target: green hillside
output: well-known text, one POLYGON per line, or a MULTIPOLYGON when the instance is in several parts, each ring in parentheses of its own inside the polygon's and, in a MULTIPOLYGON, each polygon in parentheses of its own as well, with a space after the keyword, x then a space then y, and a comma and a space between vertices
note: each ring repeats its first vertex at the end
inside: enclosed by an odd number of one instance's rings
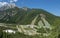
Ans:
POLYGON ((60 35, 60 25, 59 27, 60 23, 60 17, 58 16, 56 16, 50 13, 45 10, 41 9, 39 9, 31 8, 33 9, 29 8, 24 8, 26 7, 22 8, 14 7, 16 8, 11 8, 0 12, 0 37, 3 38, 18 38, 16 37, 21 38, 58 38, 60 35), (5 33, 7 32, 3 32, 3 30, 8 30, 6 29, 10 30, 8 29, 16 31, 15 35, 14 33, 10 34, 9 32, 5 33))
MULTIPOLYGON (((45 17, 47 21, 51 24, 53 24, 55 21, 57 17, 58 21, 60 18, 46 11, 42 9, 33 9, 27 8, 27 11, 22 8, 20 8, 14 7, 16 8, 12 8, 4 11, 5 12, 2 12, 6 14, 5 15, 1 20, 0 18, 1 21, 0 22, 9 23, 18 23, 24 25, 22 24, 26 25, 24 24, 30 24, 34 18, 38 15, 38 17, 37 19, 39 20, 36 20, 35 24, 38 24, 36 23, 40 20, 40 16, 39 15, 42 14, 43 14, 47 17, 45 17), (7 20, 8 18, 8 22, 7 20), (14 14, 14 15, 13 16, 13 14, 14 14)), ((3 15, 5 14, 1 14, 3 15)))

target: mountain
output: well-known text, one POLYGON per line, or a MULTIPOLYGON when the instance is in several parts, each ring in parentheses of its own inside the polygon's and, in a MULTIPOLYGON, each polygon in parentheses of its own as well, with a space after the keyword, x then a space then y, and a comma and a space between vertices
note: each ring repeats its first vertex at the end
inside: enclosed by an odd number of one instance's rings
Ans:
POLYGON ((16 6, 14 3, 6 3, 6 4, 1 6, 0 8, 0 12, 1 11, 8 9, 13 8, 16 6))
MULTIPOLYGON (((0 11, 0 26, 1 26, 3 30, 12 29, 9 31, 14 30, 16 31, 15 35, 15 37, 13 33, 11 36, 11 38, 18 38, 16 37, 21 38, 19 37, 24 38, 46 38, 44 37, 49 38, 56 38, 58 34, 59 36, 60 32, 60 29, 59 31, 60 27, 59 24, 60 26, 60 17, 58 16, 56 16, 50 13, 45 10, 41 9, 39 9, 31 8, 33 9, 25 7, 21 8, 15 7, 14 8, 10 8, 5 10, 0 11), (13 35, 13 36, 12 37, 12 35, 13 35)), ((8 36, 11 35, 7 33, 8 36)), ((4 7, 3 9, 5 9, 4 7)), ((8 7, 9 7, 9 6, 8 5, 8 7)), ((4 35, 4 37, 5 37, 5 36, 4 35)), ((8 37, 8 38, 9 38, 10 37, 8 37)))
MULTIPOLYGON (((55 18, 59 18, 56 16, 47 12, 48 12, 42 9, 30 9, 30 8, 21 8, 20 9, 16 7, 15 8, 7 9, 7 10, 2 11, 4 13, 1 16, 4 16, 3 18, 1 17, 1 20, 5 22, 7 22, 7 19, 11 20, 11 24, 13 20, 13 23, 19 23, 19 24, 30 24, 32 20, 38 15, 38 18, 37 19, 41 18, 39 16, 40 14, 44 14, 46 17, 45 17, 47 21, 49 21, 51 25, 54 22, 55 18), (4 19, 6 20, 4 21, 4 19), (27 22, 25 22, 26 20, 27 22), (25 10, 25 9, 27 9, 25 10), (28 10, 27 10, 28 9, 28 10), (5 16, 4 16, 5 15, 5 16), (6 18, 6 19, 5 18, 6 18), (12 19, 12 20, 11 19, 12 19), (51 22, 50 22, 51 21, 51 22)), ((38 22, 39 20, 35 21, 38 22)))

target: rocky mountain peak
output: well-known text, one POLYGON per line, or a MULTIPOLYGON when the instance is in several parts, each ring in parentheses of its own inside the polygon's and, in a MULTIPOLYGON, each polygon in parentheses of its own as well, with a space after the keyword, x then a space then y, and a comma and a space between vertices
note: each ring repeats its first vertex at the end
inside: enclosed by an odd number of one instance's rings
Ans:
POLYGON ((5 4, 0 7, 0 11, 6 10, 7 9, 16 7, 17 6, 13 3, 7 3, 5 4))

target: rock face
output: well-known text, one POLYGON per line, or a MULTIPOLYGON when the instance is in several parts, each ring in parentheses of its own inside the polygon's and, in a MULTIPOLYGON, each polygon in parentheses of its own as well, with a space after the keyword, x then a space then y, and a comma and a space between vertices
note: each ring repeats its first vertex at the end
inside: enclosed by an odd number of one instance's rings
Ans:
POLYGON ((26 7, 21 8, 26 11, 29 9, 26 7))
POLYGON ((46 16, 44 14, 40 14, 41 17, 45 18, 46 16))
POLYGON ((13 2, 12 4, 8 3, 6 4, 1 7, 0 6, 0 11, 6 10, 7 9, 14 8, 16 6, 13 2))

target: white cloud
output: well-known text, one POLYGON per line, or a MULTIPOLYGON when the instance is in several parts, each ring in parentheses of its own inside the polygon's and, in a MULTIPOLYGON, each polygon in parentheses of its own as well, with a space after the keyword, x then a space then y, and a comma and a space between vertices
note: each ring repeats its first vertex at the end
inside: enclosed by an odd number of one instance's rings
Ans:
POLYGON ((19 0, 9 0, 10 3, 6 2, 0 2, 0 7, 4 6, 5 5, 11 5, 16 6, 14 2, 17 2, 19 0))
POLYGON ((19 0, 10 0, 10 2, 17 2, 19 0))
POLYGON ((10 6, 15 7, 16 6, 15 3, 11 3, 5 2, 0 2, 0 7, 4 6, 8 5, 6 6, 12 7, 10 6))
POLYGON ((14 0, 16 2, 19 0, 14 0))
POLYGON ((9 3, 6 2, 0 2, 0 7, 5 5, 9 3))

